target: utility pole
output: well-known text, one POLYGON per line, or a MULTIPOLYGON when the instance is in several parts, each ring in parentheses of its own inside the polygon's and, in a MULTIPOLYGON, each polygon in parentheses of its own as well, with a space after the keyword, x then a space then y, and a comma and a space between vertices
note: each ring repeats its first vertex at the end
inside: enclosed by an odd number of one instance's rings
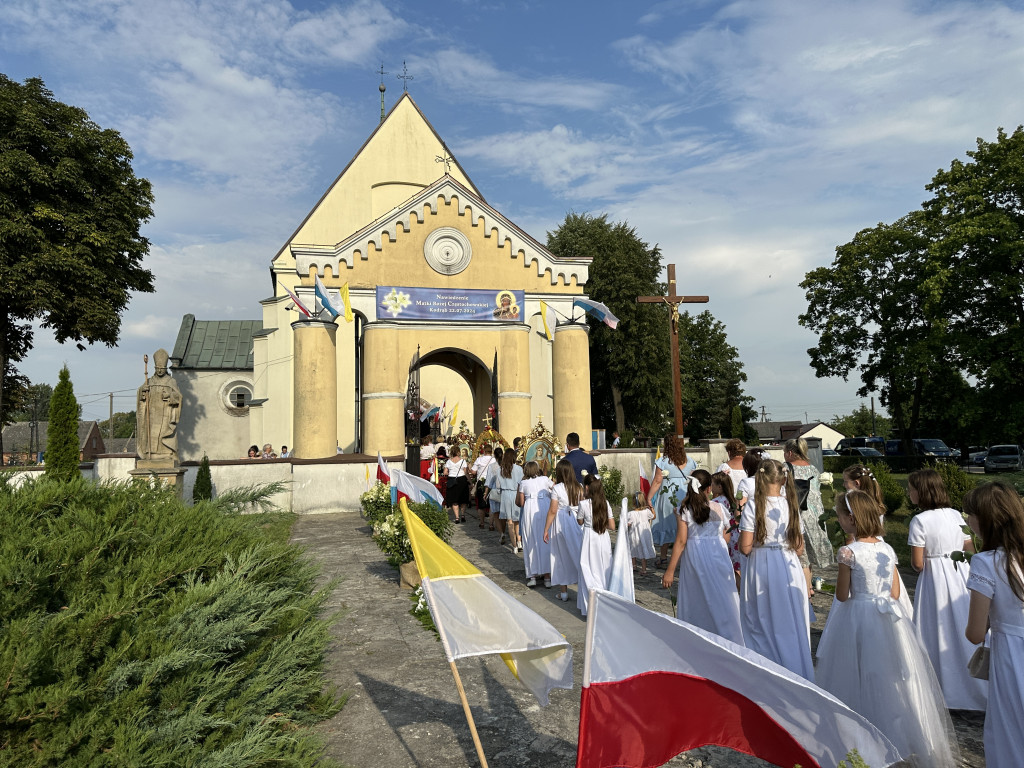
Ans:
POLYGON ((114 436, 113 413, 114 415, 113 407, 114 409, 113 402, 114 395, 112 391, 109 395, 109 412, 108 431, 108 435, 110 442, 108 446, 108 453, 112 450, 114 436))
POLYGON ((877 435, 875 416, 875 409, 874 398, 872 395, 871 400, 871 408, 872 430, 872 435, 877 435))

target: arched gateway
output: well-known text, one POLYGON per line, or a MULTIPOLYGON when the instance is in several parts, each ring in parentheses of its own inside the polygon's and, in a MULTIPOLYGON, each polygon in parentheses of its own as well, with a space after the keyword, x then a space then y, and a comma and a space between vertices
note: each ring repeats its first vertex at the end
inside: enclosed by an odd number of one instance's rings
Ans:
MULTIPOLYGON (((443 395, 446 374, 473 398, 460 406, 460 417, 480 431, 489 405, 497 407, 501 431, 507 435, 527 434, 540 414, 558 435, 590 432, 589 359, 586 324, 565 322, 587 279, 589 259, 559 259, 487 203, 406 92, 272 260, 273 295, 262 301, 262 328, 252 333, 251 399, 245 403, 249 443, 294 446, 297 458, 318 458, 335 450, 391 455, 402 452, 408 417, 405 405, 410 368, 419 364, 427 384, 443 395), (296 312, 289 291, 315 313, 317 278, 332 301, 341 304, 341 292, 347 287, 354 320, 312 321, 296 312), (540 317, 543 301, 563 318, 546 332, 540 317)), ((173 358, 190 360, 186 342, 173 358)), ((245 382, 245 374, 230 371, 225 378, 245 382)), ((230 455, 244 455, 241 444, 230 455)))

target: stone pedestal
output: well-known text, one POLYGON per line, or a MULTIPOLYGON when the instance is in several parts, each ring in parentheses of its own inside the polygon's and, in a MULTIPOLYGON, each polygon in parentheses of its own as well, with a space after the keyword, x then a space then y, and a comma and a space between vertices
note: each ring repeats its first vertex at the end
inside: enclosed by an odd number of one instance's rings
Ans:
POLYGON ((400 565, 400 588, 412 590, 421 585, 421 578, 416 565, 415 561, 410 561, 400 565))
POLYGON ((185 469, 179 467, 157 466, 151 466, 157 462, 138 460, 136 469, 128 471, 134 481, 149 482, 172 487, 177 497, 182 498, 183 492, 185 469))

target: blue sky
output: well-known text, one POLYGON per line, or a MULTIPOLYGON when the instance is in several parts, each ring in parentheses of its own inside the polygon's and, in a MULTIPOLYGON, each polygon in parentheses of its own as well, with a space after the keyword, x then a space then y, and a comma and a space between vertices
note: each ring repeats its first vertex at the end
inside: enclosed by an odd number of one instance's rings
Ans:
POLYGON ((600 213, 628 222, 678 268, 681 292, 710 294, 709 310, 725 324, 749 375, 746 391, 775 419, 826 419, 855 409, 857 382, 815 378, 805 352, 816 340, 795 321, 806 305, 799 282, 808 270, 831 262, 835 249, 862 228, 893 220, 921 205, 931 175, 998 130, 1024 124, 1024 9, 1020 3, 799 0, 732 2, 328 2, 161 0, 6 0, 0 6, 0 71, 15 79, 40 76, 59 99, 85 108, 98 124, 120 131, 134 149, 136 173, 154 182, 156 217, 146 226, 157 293, 133 298, 118 348, 59 346, 41 330, 22 369, 32 380, 55 383, 60 366, 67 361, 87 417, 106 418, 108 391, 117 391, 116 410, 131 410, 142 374, 141 355, 172 346, 184 312, 203 319, 260 318, 258 300, 270 294, 269 260, 379 122, 378 68, 383 60, 388 108, 401 95, 403 60, 408 66, 410 93, 489 202, 542 242, 570 211, 600 213))

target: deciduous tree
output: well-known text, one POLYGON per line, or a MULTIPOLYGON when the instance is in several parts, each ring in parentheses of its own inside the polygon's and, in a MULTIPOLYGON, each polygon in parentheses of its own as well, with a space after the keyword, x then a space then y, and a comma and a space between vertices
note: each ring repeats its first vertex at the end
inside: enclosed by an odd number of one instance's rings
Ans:
POLYGON ((689 440, 709 439, 733 434, 733 407, 739 407, 741 424, 757 416, 752 406, 753 399, 743 393, 743 384, 747 378, 737 349, 728 342, 726 327, 707 310, 696 315, 685 312, 679 317, 680 364, 683 411, 686 422, 686 435, 689 440))
POLYGON ((671 376, 668 345, 668 319, 664 306, 637 304, 636 297, 664 292, 666 286, 659 282, 661 259, 659 248, 645 243, 627 223, 609 223, 606 213, 600 216, 570 213, 558 229, 548 233, 548 248, 558 256, 576 258, 592 258, 586 290, 590 297, 606 304, 620 320, 616 331, 595 320, 590 322, 590 351, 593 424, 621 432, 628 429, 659 435, 664 430, 666 415, 671 408, 671 376))
POLYGON ((31 349, 33 321, 52 331, 57 341, 117 343, 121 314, 126 308, 132 291, 152 292, 153 275, 141 265, 150 245, 139 229, 152 215, 152 195, 149 181, 136 177, 131 167, 132 153, 124 139, 114 130, 99 128, 82 109, 59 102, 38 78, 19 83, 0 74, 0 422, 5 421, 5 385, 10 385, 13 367, 31 349))

